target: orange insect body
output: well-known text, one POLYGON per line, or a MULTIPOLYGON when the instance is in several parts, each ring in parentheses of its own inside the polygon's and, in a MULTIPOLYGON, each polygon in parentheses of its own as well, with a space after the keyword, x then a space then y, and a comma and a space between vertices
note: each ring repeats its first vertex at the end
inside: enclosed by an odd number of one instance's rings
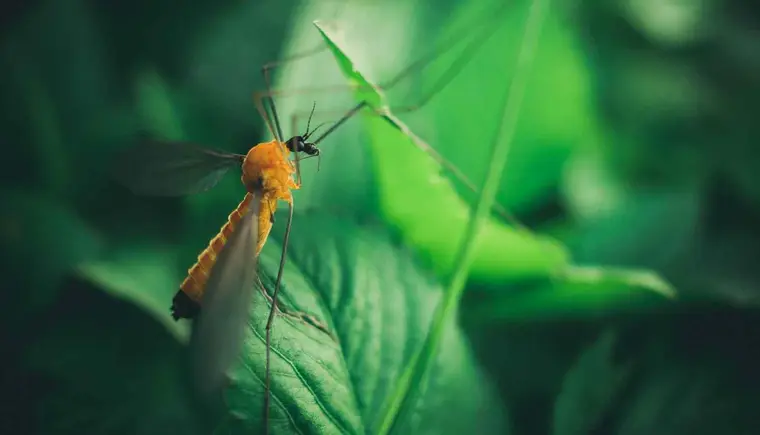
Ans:
POLYGON ((288 157, 289 151, 283 143, 274 140, 269 142, 261 143, 250 149, 243 162, 241 180, 248 192, 234 211, 229 215, 228 220, 202 253, 198 257, 198 261, 189 269, 187 277, 180 286, 180 290, 175 297, 172 309, 175 318, 191 318, 197 312, 209 275, 218 255, 226 244, 227 240, 248 209, 254 196, 252 192, 260 190, 260 208, 258 228, 258 240, 256 255, 260 253, 272 228, 272 219, 279 199, 292 203, 291 189, 297 189, 301 187, 292 179, 296 169, 288 157))

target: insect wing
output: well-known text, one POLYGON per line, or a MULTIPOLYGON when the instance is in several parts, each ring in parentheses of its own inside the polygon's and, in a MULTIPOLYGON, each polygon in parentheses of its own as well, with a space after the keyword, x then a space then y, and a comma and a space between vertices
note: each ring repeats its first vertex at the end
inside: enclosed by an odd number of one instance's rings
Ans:
POLYGON ((213 395, 221 391, 225 382, 225 374, 239 354, 248 320, 250 306, 256 279, 257 262, 258 218, 260 212, 261 192, 255 192, 248 210, 245 214, 219 254, 215 263, 210 272, 203 298, 201 311, 193 326, 190 344, 194 382, 198 393, 205 397, 213 395))
POLYGON ((187 142, 144 139, 135 146, 128 149, 116 158, 113 172, 116 179, 135 194, 154 196, 178 196, 202 192, 212 188, 229 169, 242 164, 244 156, 207 149, 187 142))

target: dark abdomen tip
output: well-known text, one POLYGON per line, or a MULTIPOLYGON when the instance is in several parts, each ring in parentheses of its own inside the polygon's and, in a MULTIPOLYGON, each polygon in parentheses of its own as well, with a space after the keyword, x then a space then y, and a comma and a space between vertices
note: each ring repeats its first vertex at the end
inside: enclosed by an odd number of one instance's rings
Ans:
POLYGON ((200 305, 180 289, 175 295, 172 302, 171 311, 174 320, 185 319, 192 319, 200 312, 200 305))

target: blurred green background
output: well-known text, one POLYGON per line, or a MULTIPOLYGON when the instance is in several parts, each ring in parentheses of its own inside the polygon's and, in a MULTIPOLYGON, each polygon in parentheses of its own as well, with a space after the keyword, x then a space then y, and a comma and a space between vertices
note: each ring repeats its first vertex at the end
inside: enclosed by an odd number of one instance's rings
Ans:
MULTIPOLYGON (((497 199, 521 224, 520 228, 494 214, 459 308, 428 379, 413 384, 398 415, 384 408, 400 375, 424 339, 433 312, 454 267, 452 254, 475 196, 397 132, 390 132, 369 114, 351 120, 320 144, 323 158, 303 161, 303 188, 295 194, 296 211, 282 304, 314 317, 337 334, 334 342, 300 319, 275 323, 274 433, 377 433, 384 419, 392 418, 394 433, 625 434, 757 434, 760 273, 760 127, 760 6, 734 0, 689 0, 674 2, 553 0, 546 17, 497 199)), ((170 320, 169 303, 186 271, 244 194, 237 176, 230 174, 213 190, 187 198, 137 198, 108 177, 112 156, 142 132, 242 153, 254 144, 271 138, 253 103, 252 93, 265 87, 259 69, 267 62, 325 46, 312 21, 322 20, 340 31, 347 56, 369 80, 381 84, 441 44, 447 47, 426 69, 414 69, 386 93, 393 111, 418 135, 480 186, 485 175, 505 93, 510 86, 529 1, 494 2, 414 0, 217 1, 213 2, 41 0, 4 2, 0 32, 2 128, 0 239, 3 254, 2 317, 2 432, 46 434, 204 434, 203 417, 190 398, 183 370, 189 326, 170 320), (461 54, 471 55, 461 72, 418 111, 403 110, 424 98, 461 54), (477 36, 492 27, 492 37, 482 42, 477 36)), ((334 121, 355 102, 331 53, 322 51, 274 70, 275 86, 287 92, 276 100, 286 137, 303 131, 313 102, 318 109, 313 122, 334 121)), ((216 433, 259 433, 264 352, 260 337, 267 308, 260 294, 252 310, 251 333, 227 398, 230 412, 216 433)), ((263 282, 271 284, 281 244, 283 215, 262 255, 263 282)))

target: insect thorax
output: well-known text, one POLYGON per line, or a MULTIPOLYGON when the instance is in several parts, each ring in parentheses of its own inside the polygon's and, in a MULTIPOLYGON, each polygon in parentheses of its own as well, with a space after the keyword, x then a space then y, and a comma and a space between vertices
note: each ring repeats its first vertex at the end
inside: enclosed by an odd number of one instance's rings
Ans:
POLYGON ((292 175, 295 171, 293 165, 288 159, 288 152, 284 145, 276 141, 272 141, 259 144, 249 150, 243 162, 241 179, 249 192, 258 188, 263 190, 269 195, 281 198, 287 195, 292 183, 292 175))

